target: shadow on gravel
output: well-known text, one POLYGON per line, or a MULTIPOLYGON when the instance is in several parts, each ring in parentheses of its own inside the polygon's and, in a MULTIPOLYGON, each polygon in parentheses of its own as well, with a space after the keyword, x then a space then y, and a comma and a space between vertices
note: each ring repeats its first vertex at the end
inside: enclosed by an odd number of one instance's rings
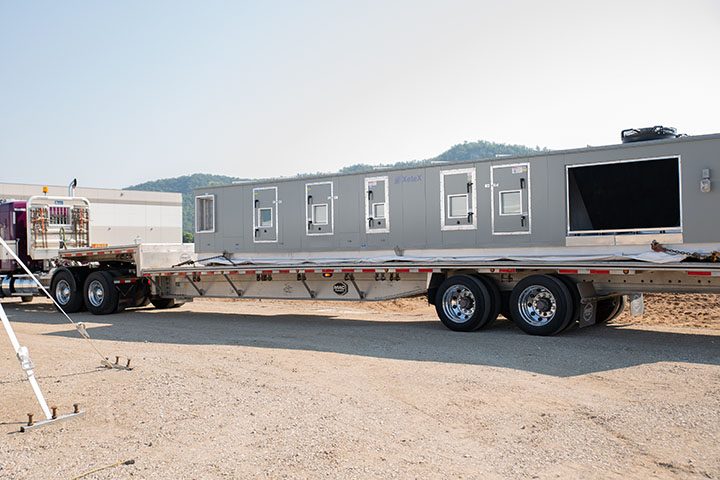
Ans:
MULTIPOLYGON (((598 326, 577 330, 553 337, 534 337, 523 334, 510 322, 502 319, 486 330, 470 333, 458 333, 447 330, 436 320, 402 321, 383 321, 380 314, 372 313, 376 320, 354 320, 318 314, 270 315, 256 315, 190 312, 181 309, 161 311, 150 309, 138 309, 111 316, 97 317, 84 313, 72 315, 76 320, 109 325, 88 328, 90 335, 99 340, 197 345, 235 345, 264 348, 303 350, 403 360, 495 366, 563 377, 579 375, 659 362, 682 362, 699 364, 720 365, 720 335, 642 330, 617 326, 598 326)), ((62 324, 67 323, 47 304, 29 305, 3 304, 12 321, 21 323, 62 324)), ((75 331, 61 331, 47 335, 77 338, 75 331)))

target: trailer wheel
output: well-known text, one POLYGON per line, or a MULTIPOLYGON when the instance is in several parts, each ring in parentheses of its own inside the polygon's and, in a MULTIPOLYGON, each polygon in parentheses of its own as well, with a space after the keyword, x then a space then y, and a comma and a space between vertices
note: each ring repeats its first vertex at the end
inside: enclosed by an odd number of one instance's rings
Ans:
POLYGON ((502 305, 502 298, 501 293, 497 285, 493 279, 480 275, 475 275, 476 279, 483 283, 490 294, 490 315, 487 321, 480 328, 486 328, 490 326, 494 323, 501 311, 502 305))
POLYGON ((71 271, 65 269, 61 269, 54 274, 52 279, 50 292, 57 304, 67 313, 75 313, 82 310, 85 305, 81 288, 82 284, 71 271))
POLYGON ((597 303, 596 324, 602 324, 611 321, 621 314, 625 306, 624 296, 620 295, 609 299, 599 300, 597 303))
POLYGON ((186 302, 177 301, 173 298, 156 298, 149 301, 153 306, 158 309, 164 309, 177 308, 183 305, 186 302))
POLYGON ((445 280, 438 289, 435 301, 436 312, 444 325, 451 330, 467 332, 481 328, 487 324, 492 312, 492 298, 489 289, 477 278, 467 275, 456 275, 445 280))
POLYGON ((106 315, 118 311, 119 303, 119 293, 115 287, 113 277, 109 272, 103 271, 97 271, 90 274, 86 279, 83 291, 86 305, 88 309, 92 314, 99 315, 106 315))
POLYGON ((32 296, 22 296, 21 298, 20 296, 21 302, 22 303, 29 303, 33 301, 34 297, 32 296))
POLYGON ((572 298, 571 308, 573 312, 569 323, 563 331, 571 331, 578 328, 580 323, 580 317, 582 313, 581 295, 580 294, 577 286, 577 282, 571 278, 565 275, 557 275, 555 277, 564 283, 569 290, 572 298))
POLYGON ((518 283, 513 290, 510 299, 511 316, 518 327, 528 334, 545 336, 557 334, 568 326, 573 317, 573 298, 566 284, 561 280, 548 275, 534 275, 525 278, 518 283))

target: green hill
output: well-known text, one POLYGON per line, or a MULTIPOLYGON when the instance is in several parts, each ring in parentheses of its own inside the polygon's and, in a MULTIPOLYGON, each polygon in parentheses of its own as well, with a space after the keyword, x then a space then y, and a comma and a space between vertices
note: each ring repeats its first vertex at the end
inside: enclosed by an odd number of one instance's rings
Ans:
MULTIPOLYGON (((398 162, 391 164, 374 165, 362 164, 355 164, 340 169, 338 173, 352 173, 369 172, 379 167, 384 168, 409 168, 423 166, 438 162, 463 162, 496 157, 500 155, 526 155, 546 151, 548 149, 533 148, 520 145, 503 144, 484 141, 459 143, 437 156, 429 159, 398 162)), ((197 173, 192 175, 156 180, 132 186, 126 189, 131 190, 173 192, 181 193, 183 200, 183 237, 184 241, 192 242, 194 229, 194 208, 193 189, 206 186, 227 184, 248 179, 219 175, 197 173)), ((299 177, 316 174, 299 173, 299 177)))

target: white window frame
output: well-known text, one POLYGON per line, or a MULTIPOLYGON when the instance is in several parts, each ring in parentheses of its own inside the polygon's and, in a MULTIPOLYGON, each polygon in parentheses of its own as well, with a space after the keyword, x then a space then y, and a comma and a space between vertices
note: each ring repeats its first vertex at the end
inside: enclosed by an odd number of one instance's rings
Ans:
POLYGON ((478 194, 476 174, 476 170, 474 167, 466 168, 446 170, 439 171, 440 193, 440 223, 442 231, 465 230, 477 230, 477 198, 478 194), (473 184, 471 197, 467 192, 461 194, 448 194, 446 197, 445 188, 445 176, 465 174, 473 184), (464 217, 454 217, 446 216, 449 201, 447 198, 452 195, 466 195, 469 197, 468 202, 468 210, 464 217), (471 211, 473 213, 472 218, 472 223, 456 225, 446 223, 446 219, 453 219, 466 218, 471 211))
POLYGON ((674 233, 678 233, 682 234, 684 230, 683 205, 683 188, 682 165, 682 156, 679 154, 669 154, 669 155, 654 157, 633 158, 610 161, 604 161, 587 163, 565 164, 565 188, 566 220, 566 236, 574 236, 581 235, 585 236, 621 233, 627 234, 632 233, 642 234, 663 231, 669 234, 674 233), (630 229, 596 230, 570 230, 570 210, 569 187, 569 171, 571 168, 635 162, 658 160, 663 160, 665 159, 677 159, 678 172, 678 176, 680 224, 679 227, 657 228, 659 227, 647 228, 641 227, 630 229))
POLYGON ((274 228, 274 215, 272 207, 261 207, 257 209, 257 228, 274 228), (270 212, 270 223, 266 225, 262 224, 262 212, 267 210, 271 211, 270 212))
POLYGON ((469 196, 468 192, 463 194, 451 194, 447 195, 447 203, 448 213, 447 218, 453 219, 460 218, 466 218, 470 212, 469 208, 469 196), (462 215, 451 215, 451 199, 459 197, 463 197, 467 200, 465 201, 466 205, 465 213, 462 215))
POLYGON ((322 226, 329 225, 329 220, 330 212, 328 203, 322 203, 318 204, 310 204, 311 210, 311 220, 314 225, 320 225, 322 226), (318 222, 316 219, 316 213, 315 209, 319 207, 325 207, 326 211, 326 222, 318 222))
POLYGON ((195 196, 195 233, 214 233, 216 230, 216 199, 214 194, 204 194, 195 196), (200 210, 198 207, 198 200, 212 200, 212 229, 199 230, 198 213, 200 210))
POLYGON ((388 176, 377 176, 375 177, 365 177, 364 182, 365 212, 365 230, 366 234, 385 233, 390 233, 390 185, 388 176), (384 182, 385 188, 385 202, 374 202, 372 205, 367 194, 370 182, 380 182, 384 182), (370 227, 369 223, 369 219, 372 218, 369 214, 374 212, 374 204, 378 204, 381 203, 385 203, 385 216, 382 218, 385 222, 385 227, 382 228, 370 227))
POLYGON ((386 216, 386 211, 387 203, 385 202, 375 202, 377 203, 372 203, 371 207, 372 215, 374 219, 381 219, 385 220, 387 215, 386 216), (377 208, 382 205, 383 211, 383 215, 381 216, 377 214, 377 208))
POLYGON ((523 209, 523 195, 521 189, 514 189, 510 190, 506 190, 498 191, 498 200, 499 204, 498 215, 501 216, 520 216, 524 214, 523 209), (520 193, 520 212, 516 213, 503 213, 503 208, 504 204, 503 199, 503 194, 508 193, 520 193))

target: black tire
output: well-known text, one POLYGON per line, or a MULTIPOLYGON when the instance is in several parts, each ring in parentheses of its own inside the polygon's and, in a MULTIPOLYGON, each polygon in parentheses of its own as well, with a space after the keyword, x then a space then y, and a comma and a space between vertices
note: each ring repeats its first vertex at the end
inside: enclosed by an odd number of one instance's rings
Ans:
POLYGON ((84 297, 82 291, 82 287, 83 283, 70 270, 64 269, 59 269, 53 276, 51 284, 50 292, 57 304, 67 313, 75 313, 85 309, 84 297))
POLYGON ((566 331, 570 331, 578 328, 582 311, 581 297, 577 286, 577 282, 571 278, 564 275, 558 275, 554 278, 560 279, 569 289, 572 299, 572 303, 571 307, 573 311, 571 320, 564 330, 566 331))
POLYGON ((488 328, 494 323, 501 311, 502 305, 502 298, 501 293, 497 285, 493 279, 480 275, 475 275, 476 279, 483 283, 490 294, 490 311, 490 315, 487 321, 480 328, 488 328))
POLYGON ((177 301, 172 298, 153 298, 155 299, 150 299, 150 303, 157 309, 164 309, 177 308, 183 305, 186 302, 177 301))
POLYGON ((87 309, 94 315, 105 315, 114 313, 119 310, 119 293, 114 284, 114 279, 113 275, 105 271, 95 271, 88 276, 85 282, 83 290, 83 295, 87 309))
POLYGON ((492 312, 492 304, 491 293, 484 283, 475 277, 468 275, 456 275, 445 280, 438 289, 435 301, 436 312, 442 323, 451 330, 465 332, 476 330, 483 327, 488 321, 492 312))
POLYGON ((35 297, 31 296, 22 296, 21 298, 20 296, 21 302, 22 303, 29 303, 33 301, 35 297))
POLYGON ((596 321, 595 324, 603 324, 611 321, 621 314, 625 306, 624 296, 620 295, 612 298, 600 300, 597 303, 596 321))
POLYGON ((514 287, 510 299, 510 307, 513 320, 520 329, 529 334, 545 336, 557 334, 567 327, 572 320, 574 311, 572 294, 566 284, 560 279, 547 275, 534 275, 523 279, 514 287))

